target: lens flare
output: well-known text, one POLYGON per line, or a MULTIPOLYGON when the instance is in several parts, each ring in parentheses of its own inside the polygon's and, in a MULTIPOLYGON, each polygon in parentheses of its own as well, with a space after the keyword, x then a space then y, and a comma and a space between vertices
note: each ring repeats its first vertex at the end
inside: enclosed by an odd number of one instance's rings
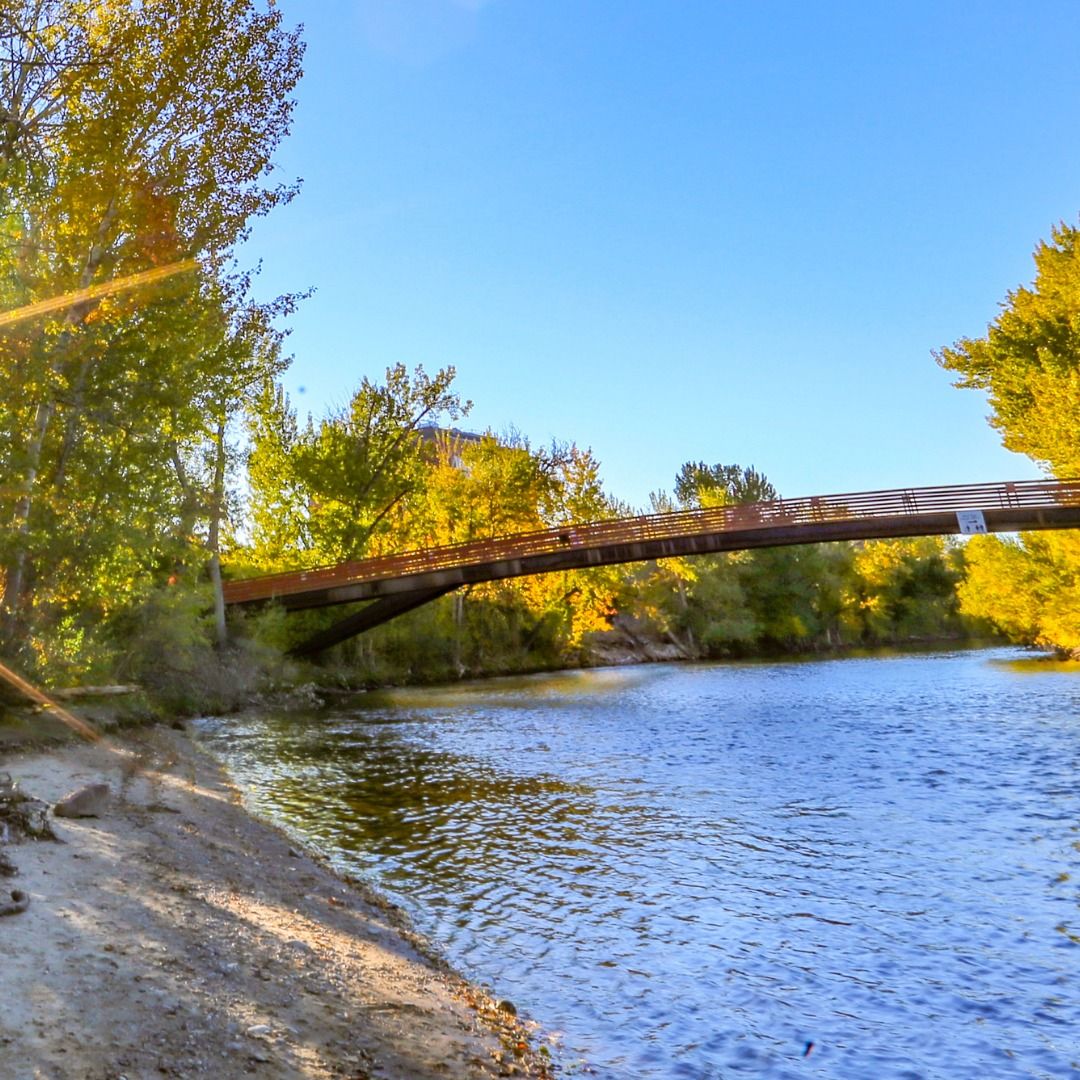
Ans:
POLYGON ((89 741, 98 742, 103 737, 96 729, 67 710, 57 702, 0 662, 0 677, 33 701, 47 708, 74 732, 89 741))
POLYGON ((196 260, 189 259, 126 276, 20 307, 0 314, 0 327, 53 312, 77 304, 128 291, 166 279, 181 273, 192 271, 198 266, 196 260))

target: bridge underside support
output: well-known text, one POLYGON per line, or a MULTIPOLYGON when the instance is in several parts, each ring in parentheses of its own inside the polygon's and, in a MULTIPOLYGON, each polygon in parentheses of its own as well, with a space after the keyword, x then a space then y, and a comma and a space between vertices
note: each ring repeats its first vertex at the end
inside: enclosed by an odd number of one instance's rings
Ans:
POLYGON ((375 600, 367 606, 308 639, 290 650, 290 655, 303 658, 312 656, 363 632, 426 604, 456 589, 458 584, 389 595, 375 600))

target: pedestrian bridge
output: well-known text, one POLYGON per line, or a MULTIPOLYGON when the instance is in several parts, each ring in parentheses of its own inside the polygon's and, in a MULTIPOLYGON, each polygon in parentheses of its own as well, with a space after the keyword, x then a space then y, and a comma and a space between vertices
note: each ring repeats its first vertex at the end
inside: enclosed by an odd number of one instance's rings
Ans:
POLYGON ((465 585, 529 575, 661 558, 833 541, 1080 527, 1080 479, 1076 479, 929 487, 817 496, 614 519, 341 563, 335 566, 228 581, 224 586, 225 602, 231 606, 273 601, 293 610, 368 600, 372 603, 295 649, 298 655, 311 655, 465 585))

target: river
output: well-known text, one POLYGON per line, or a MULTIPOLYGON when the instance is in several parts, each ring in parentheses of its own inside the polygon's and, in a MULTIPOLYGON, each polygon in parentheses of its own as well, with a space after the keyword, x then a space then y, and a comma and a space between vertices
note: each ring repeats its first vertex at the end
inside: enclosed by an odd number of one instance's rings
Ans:
POLYGON ((1080 675, 996 650, 790 663, 640 666, 369 694, 343 711, 203 721, 200 734, 248 793, 249 803, 323 851, 340 869, 364 875, 404 906, 458 969, 540 1020, 565 1071, 614 1078, 999 1078, 1080 1076, 1080 675))

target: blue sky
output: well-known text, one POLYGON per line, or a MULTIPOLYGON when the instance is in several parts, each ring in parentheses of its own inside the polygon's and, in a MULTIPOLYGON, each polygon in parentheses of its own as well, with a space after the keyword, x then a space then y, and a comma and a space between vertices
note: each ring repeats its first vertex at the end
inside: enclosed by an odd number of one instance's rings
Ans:
POLYGON ((1009 289, 1032 279, 1031 251, 1057 220, 1078 220, 1080 4, 1072 3, 834 3, 602 0, 277 0, 288 21, 304 23, 308 49, 293 134, 278 154, 282 178, 304 177, 303 191, 291 205, 257 223, 244 258, 262 260, 261 293, 316 288, 294 320, 287 388, 302 413, 345 402, 364 374, 377 379, 391 363, 458 368, 457 387, 475 406, 464 426, 475 430, 517 428, 537 445, 558 438, 594 448, 609 491, 638 508, 688 460, 756 465, 786 496, 1037 476, 1033 463, 1002 450, 981 396, 953 389, 930 350, 985 330, 1009 289))

